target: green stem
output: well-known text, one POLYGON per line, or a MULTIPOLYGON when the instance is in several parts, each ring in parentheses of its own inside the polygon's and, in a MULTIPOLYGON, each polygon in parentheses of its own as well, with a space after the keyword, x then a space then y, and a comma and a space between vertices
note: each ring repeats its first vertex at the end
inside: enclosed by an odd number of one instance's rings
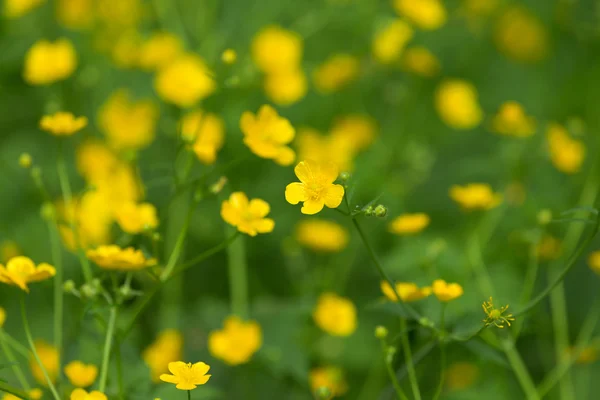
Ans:
POLYGON ((248 318, 248 287, 247 266, 245 246, 243 238, 227 247, 228 263, 229 279, 231 303, 231 313, 242 318, 248 318))
POLYGON ((27 317, 25 302, 25 297, 24 293, 21 297, 21 314, 22 318, 23 326, 30 349, 34 356, 47 382, 49 388, 55 400, 61 400, 59 395, 52 381, 37 352, 31 333, 27 317))
POLYGON ((0 392, 2 392, 14 395, 21 399, 26 400, 30 400, 30 396, 26 393, 0 380, 0 392))
POLYGON ((105 392, 107 382, 110 359, 111 350, 114 333, 116 325, 117 315, 118 310, 117 306, 111 306, 107 330, 104 347, 100 378, 99 385, 99 391, 103 393, 105 392))
POLYGON ((124 388, 123 375, 122 358, 121 351, 121 343, 117 340, 115 344, 115 358, 117 369, 118 388, 119 394, 119 400, 125 400, 124 388))
POLYGON ((55 224, 52 222, 48 222, 48 227, 50 239, 52 257, 54 265, 56 269, 56 274, 54 278, 54 345, 59 354, 59 365, 61 365, 63 342, 63 310, 64 306, 63 289, 63 279, 64 271, 62 263, 62 259, 60 243, 58 233, 55 224))
POLYGON ((382 354, 383 352, 385 366, 393 387, 399 400, 408 400, 408 398, 403 391, 401 387, 394 371, 392 367, 392 357, 389 356, 385 340, 382 339, 381 342, 382 354))
POLYGON ((178 236, 166 266, 160 276, 160 280, 164 282, 169 279, 175 267, 183 249, 188 232, 191 221, 194 211, 194 207, 191 205, 189 205, 188 211, 185 219, 178 236))
POLYGON ((509 339, 504 338, 501 342, 503 351, 504 351, 521 387, 526 395, 527 400, 535 400, 539 399, 534 383, 520 355, 514 346, 514 343, 509 339))
POLYGON ((442 393, 445 381, 446 361, 446 343, 440 343, 440 378, 439 383, 434 396, 433 400, 439 399, 442 393))
POLYGON ((191 400, 191 391, 187 391, 187 396, 188 400, 191 400))
POLYGON ((14 374, 25 391, 29 391, 30 387, 20 366, 17 362, 15 357, 5 340, 5 336, 4 332, 2 328, 0 328, 0 345, 8 361, 13 364, 12 367, 14 374))
POLYGON ((482 251, 477 231, 475 231, 470 238, 467 245, 467 254, 477 280, 481 294, 486 297, 494 296, 494 290, 491 278, 483 260, 482 251))
POLYGON ((420 400, 421 396, 416 375, 415 367, 413 363, 411 350, 407 332, 406 331, 406 318, 401 318, 401 330, 406 332, 401 336, 401 343, 403 351, 405 357, 405 361, 407 368, 409 379, 414 399, 416 400, 420 400))
POLYGON ((3 331, 3 339, 9 346, 23 357, 27 359, 29 359, 30 355, 30 351, 28 349, 15 339, 10 336, 7 332, 3 331))

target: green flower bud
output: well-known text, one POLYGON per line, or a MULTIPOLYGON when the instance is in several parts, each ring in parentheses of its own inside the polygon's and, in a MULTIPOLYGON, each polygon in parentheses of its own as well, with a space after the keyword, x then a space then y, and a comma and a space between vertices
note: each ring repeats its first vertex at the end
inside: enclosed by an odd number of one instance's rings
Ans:
POLYGON ((385 339, 388 335, 388 331, 386 327, 382 326, 377 326, 375 330, 375 334, 376 338, 381 339, 385 339))
POLYGON ((21 167, 27 169, 31 167, 32 163, 32 158, 30 154, 28 153, 22 153, 19 158, 18 162, 21 167))
POLYGON ((47 221, 51 221, 55 220, 56 216, 56 213, 55 208, 53 204, 49 202, 45 202, 42 206, 40 212, 42 218, 47 221))
POLYGON ((73 280, 68 280, 63 283, 63 290, 68 293, 73 293, 75 290, 75 284, 73 280))
POLYGON ((552 214, 551 210, 547 209, 542 209, 544 210, 539 211, 537 215, 537 218, 538 224, 542 225, 546 225, 552 221, 552 214))
POLYGON ((372 205, 368 206, 363 210, 363 214, 368 217, 369 217, 373 216, 375 211, 373 207, 374 206, 370 206, 372 205))
POLYGON ((344 183, 346 183, 351 178, 351 174, 348 172, 342 172, 341 174, 340 172, 339 179, 344 183))
POLYGON ((374 212, 375 216, 379 218, 382 218, 386 216, 388 212, 387 207, 384 206, 380 204, 375 207, 374 212))
POLYGON ((92 285, 87 283, 81 286, 81 294, 86 298, 91 299, 95 298, 98 294, 98 290, 92 285))

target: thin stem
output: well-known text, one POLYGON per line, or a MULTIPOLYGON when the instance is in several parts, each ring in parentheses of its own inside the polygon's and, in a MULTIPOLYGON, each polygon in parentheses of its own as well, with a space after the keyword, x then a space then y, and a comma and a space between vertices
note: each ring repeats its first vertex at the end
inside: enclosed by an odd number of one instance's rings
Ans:
POLYGON ((20 366, 17 362, 15 357, 5 340, 5 336, 4 332, 2 328, 0 328, 0 345, 8 361, 13 364, 12 367, 14 374, 24 390, 29 391, 30 387, 20 366))
POLYGON ((64 271, 62 263, 61 247, 55 224, 52 222, 48 222, 48 229, 50 238, 52 258, 56 270, 56 274, 54 277, 54 331, 54 345, 58 352, 59 356, 59 360, 58 364, 61 365, 63 342, 63 310, 64 306, 63 289, 63 279, 64 271))
POLYGON ((187 396, 188 400, 191 400, 191 391, 187 391, 187 396))
POLYGON ((534 383, 520 355, 514 346, 514 343, 509 339, 504 338, 501 342, 503 351, 504 351, 521 387, 525 394, 528 400, 535 400, 539 399, 534 383))
POLYGON ((167 264, 160 276, 160 280, 164 282, 170 277, 182 252, 185 241, 189 228, 194 211, 193 205, 189 205, 188 211, 183 225, 180 231, 174 247, 172 251, 167 264))
POLYGON ((121 348, 121 343, 117 340, 115 344, 115 358, 117 370, 118 387, 119 395, 119 400, 124 400, 125 398, 124 390, 123 373, 122 361, 121 348))
POLYGON ((392 360, 388 353, 387 347, 385 342, 382 338, 381 342, 382 354, 383 352, 385 366, 393 387, 396 393, 397 397, 401 400, 408 400, 408 398, 402 389, 397 378, 395 373, 392 368, 392 360))
POLYGON ((479 287, 480 291, 483 296, 494 296, 494 289, 491 278, 483 260, 482 251, 477 231, 475 231, 470 238, 467 245, 467 252, 469 260, 475 274, 479 287))
POLYGON ((107 381, 111 350, 114 333, 116 325, 117 313, 118 309, 117 306, 112 306, 110 310, 109 318, 103 353, 103 357, 102 361, 100 378, 99 385, 99 391, 103 393, 105 392, 107 381))
POLYGON ((227 247, 228 263, 229 278, 231 305, 231 313, 245 319, 248 315, 248 286, 247 267, 245 245, 243 238, 227 247))
POLYGON ((15 339, 10 336, 7 332, 3 331, 3 339, 9 346, 23 357, 27 359, 29 359, 30 355, 30 351, 28 349, 15 339))
MULTIPOLYGON (((26 400, 30 400, 30 396, 22 391, 17 389, 6 383, 1 380, 0 381, 0 392, 2 392, 16 396, 21 399, 26 400)), ((2 397, 6 399, 6 396, 2 397)))
POLYGON ((439 383, 434 396, 433 400, 439 399, 443 390, 444 385, 445 381, 446 361, 446 343, 440 343, 440 378, 439 383))
MULTIPOLYGON (((405 358, 405 362, 407 367, 409 379, 414 399, 416 400, 420 400, 421 396, 416 375, 415 367, 413 363, 411 350, 407 331, 401 337, 401 343, 403 351, 405 358)), ((406 319, 401 317, 401 331, 406 331, 406 319)))

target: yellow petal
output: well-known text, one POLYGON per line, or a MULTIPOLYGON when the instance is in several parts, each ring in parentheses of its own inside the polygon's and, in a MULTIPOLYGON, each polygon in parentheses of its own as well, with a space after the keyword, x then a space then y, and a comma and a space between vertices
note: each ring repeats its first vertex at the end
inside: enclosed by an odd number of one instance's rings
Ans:
POLYGON ((275 158, 274 159, 275 162, 280 165, 285 166, 291 165, 294 161, 296 156, 295 152, 290 148, 284 146, 279 149, 277 154, 275 158))
POLYGON ((315 177, 319 169, 319 165, 313 161, 309 160, 305 160, 298 163, 294 170, 295 174, 302 183, 309 183, 315 180, 315 177))
POLYGON ((327 162, 320 165, 320 175, 323 182, 329 183, 333 183, 337 178, 339 174, 339 169, 336 163, 331 162, 327 162))
POLYGON ((313 200, 309 200, 311 199, 305 201, 302 208, 301 207, 301 212, 304 214, 311 215, 315 214, 319 212, 323 209, 324 205, 324 201, 323 199, 313 200))
POLYGON ((295 135, 295 130, 291 124, 287 119, 280 118, 277 122, 273 128, 275 134, 272 136, 274 141, 280 144, 286 144, 292 141, 295 135))
POLYGON ((235 192, 230 195, 229 201, 233 206, 234 207, 240 209, 245 209, 248 205, 248 199, 246 195, 242 192, 235 192))
POLYGON ((273 231, 275 224, 274 220, 267 218, 258 221, 254 223, 254 228, 260 233, 268 233, 273 231))
POLYGON ((167 374, 161 374, 160 376, 160 380, 167 383, 177 384, 180 380, 180 378, 176 376, 167 374))
POLYGON ((82 389, 79 388, 74 390, 71 392, 70 399, 71 400, 85 400, 88 395, 86 391, 82 389))
POLYGON ((253 114, 247 111, 242 114, 240 121, 240 128, 245 135, 252 134, 250 133, 254 130, 255 124, 255 118, 253 114))
POLYGON ((200 377, 204 375, 210 370, 210 366, 203 362, 198 362, 192 365, 192 372, 195 377, 200 377))
POLYGON ((329 187, 326 192, 324 201, 326 206, 330 208, 337 208, 341 203, 345 192, 343 186, 335 184, 329 187))
POLYGON ((265 201, 261 199, 252 199, 249 203, 248 211, 249 209, 249 211, 253 216, 262 218, 269 214, 270 210, 270 208, 269 204, 265 201))
POLYGON ((297 204, 300 202, 306 201, 307 197, 305 192, 305 188, 303 183, 294 182, 286 186, 285 195, 286 201, 291 204, 297 204))
POLYGON ((56 275, 56 271, 54 267, 46 263, 41 263, 37 268, 34 274, 30 275, 28 279, 29 282, 35 282, 47 279, 56 275))

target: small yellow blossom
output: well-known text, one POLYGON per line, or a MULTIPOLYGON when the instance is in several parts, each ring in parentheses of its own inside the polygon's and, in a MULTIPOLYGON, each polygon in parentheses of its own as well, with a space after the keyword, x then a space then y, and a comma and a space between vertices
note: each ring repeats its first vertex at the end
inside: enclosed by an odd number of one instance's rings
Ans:
POLYGON ((350 114, 341 116, 335 120, 330 130, 330 135, 337 140, 344 141, 351 147, 351 151, 358 152, 367 149, 373 142, 377 135, 377 124, 375 120, 367 115, 355 114, 350 114))
POLYGON ((249 362, 254 353, 258 351, 262 345, 262 331, 260 325, 254 321, 243 322, 238 316, 230 316, 225 320, 223 329, 213 331, 209 334, 208 343, 208 347, 211 355, 222 360, 229 365, 237 365, 249 362))
POLYGON ((4 5, 3 14, 8 18, 15 19, 20 17, 26 14, 35 8, 39 6, 45 2, 45 0, 4 0, 4 5))
POLYGON ((335 336, 350 336, 356 329, 357 324, 356 317, 356 309, 351 300, 337 295, 333 293, 324 293, 319 298, 316 306, 313 312, 313 318, 318 327, 329 334, 335 336))
MULTIPOLYGON (((395 285, 395 290, 398 294, 403 302, 411 302, 419 300, 429 296, 432 292, 431 287, 425 287, 419 288, 416 284, 408 282, 397 282, 395 285)), ((396 302, 398 299, 390 284, 386 281, 381 281, 380 286, 382 292, 388 300, 396 302)))
POLYGON ((304 203, 301 209, 301 213, 310 215, 318 213, 326 206, 329 208, 337 208, 341 203, 343 199, 345 191, 343 186, 334 183, 338 176, 339 170, 335 164, 331 163, 319 163, 309 160, 298 163, 294 170, 296 175, 300 181, 288 184, 285 191, 285 197, 287 202, 294 205, 300 202, 304 203))
POLYGON ((6 312, 4 308, 2 307, 0 307, 0 328, 2 328, 6 320, 6 312))
POLYGON ((404 49, 404 48, 413 36, 413 30, 408 23, 402 20, 396 20, 377 33, 372 44, 373 53, 377 61, 381 62, 383 64, 389 64, 397 60, 400 56, 404 49))
POLYGON ((86 117, 75 117, 72 113, 66 112, 57 112, 56 114, 44 116, 40 121, 40 128, 56 136, 70 136, 87 126, 88 121, 86 117))
POLYGON ((226 49, 221 55, 221 58, 222 62, 229 65, 234 64, 237 60, 237 54, 235 50, 228 48, 230 49, 226 49))
POLYGON ((435 94, 435 106, 439 116, 447 125, 454 129, 463 130, 472 129, 479 125, 483 117, 483 112, 479 104, 477 91, 474 85, 465 81, 456 79, 443 81, 438 87, 435 94))
POLYGON ((6 263, 12 258, 16 257, 22 254, 21 250, 18 244, 14 241, 10 240, 7 240, 0 243, 0 263, 6 263))
POLYGON ((536 251, 538 256, 540 260, 546 261, 550 260, 554 260, 560 257, 561 253, 562 247, 560 240, 550 235, 544 235, 537 246, 536 251))
POLYGON ((77 56, 74 48, 71 42, 67 39, 61 38, 54 42, 50 42, 46 40, 41 40, 37 42, 27 51, 23 75, 26 82, 32 85, 45 85, 65 79, 72 75, 77 65, 77 56))
POLYGON ((503 104, 492 121, 492 129, 497 133, 509 136, 520 137, 527 137, 534 134, 536 129, 536 123, 534 118, 526 115, 525 111, 521 105, 514 101, 508 101, 503 104))
POLYGON ((435 295, 440 301, 447 302, 458 298, 463 295, 463 289, 460 284, 454 283, 447 283, 446 281, 439 279, 433 281, 432 290, 435 295))
POLYGON ((264 89, 267 96, 275 103, 282 106, 287 106, 295 103, 302 99, 306 94, 308 88, 306 76, 302 70, 298 68, 296 68, 289 70, 285 70, 280 72, 268 74, 265 79, 264 84, 264 89))
POLYGON ((95 3, 94 5, 95 0, 58 0, 56 8, 57 18, 58 22, 69 29, 78 30, 82 30, 90 28, 94 22, 95 14, 94 9, 95 3))
POLYGON ((136 204, 132 202, 126 202, 117 209, 116 214, 116 220, 123 231, 130 234, 137 234, 147 229, 155 229, 158 225, 158 221, 156 208, 151 203, 144 203, 136 204))
POLYGON ((547 30, 537 17, 528 10, 518 5, 508 7, 497 20, 494 32, 494 40, 499 50, 508 57, 517 61, 528 63, 534 63, 543 60, 547 55, 549 51, 549 36, 547 30))
POLYGON ((599 274, 600 274, 600 251, 595 251, 590 254, 588 258, 588 266, 595 272, 599 274))
POLYGON ((420 232, 428 226, 430 222, 430 218, 427 214, 423 213, 415 213, 413 214, 403 214, 397 217, 390 223, 388 228, 390 232, 399 235, 407 235, 414 234, 420 232))
POLYGON ((266 217, 270 211, 270 207, 268 203, 261 199, 253 199, 249 201, 246 195, 242 192, 235 192, 230 195, 228 200, 223 201, 221 209, 221 217, 229 224, 236 227, 240 232, 245 233, 251 236, 255 236, 259 233, 268 233, 273 231, 275 223, 272 219, 266 217))
POLYGON ((550 124, 546 133, 551 160, 554 166, 560 171, 567 174, 573 174, 579 172, 585 158, 586 150, 583 142, 572 138, 564 127, 555 123, 550 124))
POLYGON ((318 367, 310 370, 309 377, 310 385, 313 393, 317 391, 320 388, 324 387, 328 388, 333 397, 344 395, 348 389, 348 385, 344 377, 343 371, 338 367, 328 366, 326 367, 318 367))
POLYGON ((360 64, 358 59, 352 55, 344 54, 335 54, 329 58, 313 72, 313 81, 315 86, 318 91, 326 94, 334 92, 339 90, 357 78, 360 71, 360 64))
POLYGON ((88 392, 83 389, 79 388, 77 388, 72 392, 70 396, 70 400, 108 400, 107 396, 104 394, 98 391, 93 391, 88 393, 88 392))
POLYGON ((345 130, 337 130, 335 134, 323 135, 316 130, 311 128, 301 127, 298 131, 297 137, 295 141, 298 153, 298 158, 304 160, 311 160, 315 162, 322 163, 333 162, 341 171, 351 171, 353 168, 353 160, 356 153, 355 147, 359 144, 353 143, 350 137, 351 133, 345 130))
POLYGON ((181 359, 183 350, 183 337, 180 332, 174 329, 169 329, 160 333, 154 342, 145 349, 142 354, 143 359, 150 369, 153 382, 159 382, 161 374, 168 372, 168 363, 181 359))
POLYGON ((261 71, 268 74, 285 72, 298 68, 302 57, 303 46, 302 39, 297 33, 286 30, 278 26, 271 25, 264 28, 256 34, 252 41, 252 47, 251 49, 253 61, 261 71))
POLYGON ((488 184, 480 183, 471 183, 464 186, 454 185, 451 188, 449 192, 450 197, 461 206, 464 210, 489 210, 499 205, 502 201, 502 197, 499 193, 494 193, 492 189, 488 184))
POLYGON ((402 65, 405 70, 420 76, 429 78, 437 75, 442 68, 438 59, 431 51, 424 47, 420 46, 414 46, 405 50, 405 51, 402 57, 402 65))
POLYGON ((159 70, 154 81, 154 86, 159 96, 167 102, 172 103, 182 108, 187 108, 193 106, 199 101, 211 95, 216 90, 216 84, 210 72, 203 59, 194 54, 187 54, 176 59, 159 70))
MULTIPOLYGON (((29 397, 32 400, 38 400, 42 398, 43 394, 42 390, 38 388, 35 388, 28 391, 29 397)), ((2 400, 19 400, 22 398, 13 395, 11 394, 5 393, 2 398, 2 400)))
POLYGON ((123 249, 115 245, 105 245, 86 252, 86 256, 100 267, 104 269, 113 270, 132 271, 142 269, 156 264, 156 260, 152 258, 148 259, 145 257, 141 250, 135 250, 134 248, 130 247, 123 249))
POLYGON ((83 388, 91 386, 95 381, 97 377, 98 373, 98 369, 95 365, 91 364, 85 364, 80 361, 73 361, 65 366, 64 370, 65 374, 69 380, 72 385, 79 388, 83 388))
POLYGON ((184 116, 181 122, 181 136, 189 143, 193 143, 192 148, 198 159, 203 163, 208 165, 212 164, 216 161, 217 153, 223 146, 225 134, 223 120, 216 115, 211 113, 204 113, 201 111, 193 111, 184 116))
POLYGON ((168 368, 172 375, 166 374, 161 374, 160 379, 165 382, 175 384, 177 389, 189 391, 194 389, 199 385, 204 385, 210 379, 211 375, 207 373, 211 367, 203 362, 191 363, 185 363, 181 361, 173 362, 168 364, 168 368))
POLYGON ((504 328, 505 325, 511 326, 511 321, 514 321, 516 319, 510 314, 505 314, 509 306, 507 305, 500 308, 494 308, 492 297, 490 297, 489 301, 483 302, 482 307, 487 317, 483 321, 487 327, 492 324, 499 328, 504 328))
POLYGON ((446 10, 442 1, 438 0, 394 0, 394 5, 397 12, 402 16, 404 16, 421 29, 428 30, 434 30, 439 28, 445 24, 447 17, 446 10))
POLYGON ((470 362, 455 362, 446 368, 446 380, 445 384, 449 391, 456 391, 463 390, 473 385, 477 381, 480 372, 478 367, 474 364, 470 362))
MULTIPOLYGON (((36 351, 38 354, 42 364, 47 372, 50 379, 54 384, 59 374, 60 369, 59 360, 59 351, 53 346, 42 340, 36 340, 34 343, 36 351)), ((45 377, 43 371, 32 354, 29 360, 30 369, 35 380, 42 385, 47 386, 47 382, 45 377)))
POLYGON ((56 272, 54 267, 46 263, 42 263, 37 266, 34 263, 30 258, 22 256, 18 256, 10 259, 7 263, 6 267, 0 263, 0 282, 15 286, 29 293, 28 283, 36 282, 48 279, 54 276, 56 272))
POLYGON ((347 230, 343 227, 335 222, 317 219, 307 219, 298 223, 295 230, 295 236, 297 241, 302 245, 312 250, 319 252, 338 252, 342 250, 347 246, 349 238, 347 230))
POLYGON ((255 154, 262 158, 271 159, 280 165, 286 166, 292 164, 295 158, 295 154, 293 150, 287 146, 293 139, 295 135, 295 130, 288 120, 278 115, 277 111, 272 107, 268 105, 263 105, 259 110, 257 116, 247 111, 242 114, 240 121, 240 127, 244 135, 244 142, 250 149, 255 154))
POLYGON ((151 71, 157 70, 173 61, 175 59, 183 52, 183 45, 179 37, 169 32, 155 32, 144 42, 143 42, 139 51, 139 63, 141 68, 151 71))

